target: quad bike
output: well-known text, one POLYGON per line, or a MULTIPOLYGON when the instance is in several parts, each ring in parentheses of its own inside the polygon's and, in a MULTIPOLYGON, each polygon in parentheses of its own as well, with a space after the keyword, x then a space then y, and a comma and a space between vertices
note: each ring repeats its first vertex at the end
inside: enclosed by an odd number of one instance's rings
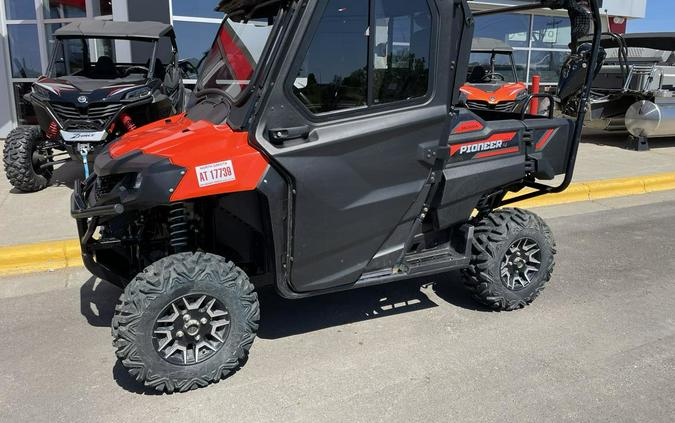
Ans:
POLYGON ((498 40, 487 38, 474 38, 472 45, 466 84, 459 89, 464 96, 464 104, 471 109, 504 111, 511 112, 520 112, 529 96, 527 84, 519 81, 513 55, 513 48, 498 40))
MULTIPOLYGON (((164 392, 184 391, 218 381, 243 364, 257 332, 260 311, 256 289, 271 284, 283 298, 296 299, 460 270, 465 272, 467 287, 479 301, 496 310, 515 310, 532 302, 552 276, 556 249, 551 230, 543 220, 529 211, 500 207, 521 199, 565 190, 572 178, 587 100, 600 47, 600 20, 596 0, 585 3, 547 0, 515 8, 519 11, 541 7, 567 8, 573 23, 573 41, 589 33, 591 20, 597 29, 591 44, 573 45, 560 82, 564 111, 576 107, 573 115, 561 118, 458 107, 469 60, 474 18, 466 0, 361 0, 227 1, 217 7, 227 15, 201 68, 196 90, 197 102, 186 114, 161 120, 127 134, 103 150, 96 160, 93 175, 75 185, 71 207, 80 234, 83 260, 91 273, 124 289, 111 324, 118 359, 138 381, 164 392), (566 177, 558 187, 541 183, 563 173, 566 177), (532 192, 505 200, 505 194, 530 187, 532 192)), ((480 13, 512 12, 512 7, 480 13)))
POLYGON ((183 111, 185 97, 180 70, 177 64, 177 50, 174 31, 170 25, 156 22, 113 22, 92 20, 68 24, 54 31, 55 43, 52 59, 45 75, 36 81, 26 99, 34 108, 39 126, 26 126, 17 128, 9 134, 4 147, 4 161, 7 178, 14 187, 24 192, 35 192, 48 186, 54 166, 72 160, 82 161, 86 177, 89 172, 89 162, 105 144, 138 127, 183 111), (142 63, 114 63, 115 47, 125 47, 125 42, 135 55, 146 50, 150 58, 142 63), (160 59, 160 48, 169 52, 168 64, 164 65, 160 59))

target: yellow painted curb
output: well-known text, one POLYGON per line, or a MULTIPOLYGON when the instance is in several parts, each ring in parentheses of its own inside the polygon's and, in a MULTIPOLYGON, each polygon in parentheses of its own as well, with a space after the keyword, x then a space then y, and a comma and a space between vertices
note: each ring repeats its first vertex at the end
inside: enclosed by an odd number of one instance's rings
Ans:
MULTIPOLYGON (((608 198, 636 195, 668 190, 675 190, 675 172, 661 174, 593 181, 574 183, 565 191, 561 193, 542 196, 516 203, 512 206, 527 208, 539 207, 608 198)), ((506 198, 511 198, 533 191, 527 189, 515 194, 509 194, 506 198)))
POLYGON ((57 241, 4 247, 0 247, 0 276, 4 276, 42 271, 61 269, 69 267, 81 267, 83 264, 81 259, 79 243, 77 240, 67 240, 63 241, 57 241))
MULTIPOLYGON (((635 195, 668 190, 675 190, 675 172, 636 177, 573 183, 565 192, 547 195, 513 204, 518 207, 529 208, 555 205, 614 197, 635 195)), ((65 240, 50 242, 4 247, 0 247, 0 276, 10 275, 83 266, 80 253, 79 240, 65 240)), ((518 195, 532 191, 524 190, 516 194, 511 194, 506 198, 513 198, 518 195)))

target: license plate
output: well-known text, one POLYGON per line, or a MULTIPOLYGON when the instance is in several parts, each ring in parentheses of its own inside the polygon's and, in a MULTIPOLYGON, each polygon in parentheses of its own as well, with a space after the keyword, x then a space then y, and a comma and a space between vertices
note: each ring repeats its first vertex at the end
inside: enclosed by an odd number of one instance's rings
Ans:
POLYGON ((195 167, 199 187, 204 187, 222 183, 236 180, 234 169, 231 160, 195 167))
POLYGON ((107 131, 89 132, 79 132, 61 131, 61 135, 65 142, 94 142, 103 141, 107 136, 107 131))

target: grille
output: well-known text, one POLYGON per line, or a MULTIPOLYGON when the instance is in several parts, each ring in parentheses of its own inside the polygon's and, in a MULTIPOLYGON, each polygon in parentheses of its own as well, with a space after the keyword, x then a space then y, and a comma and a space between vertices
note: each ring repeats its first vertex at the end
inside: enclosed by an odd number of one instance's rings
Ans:
POLYGON ((516 106, 516 101, 508 101, 500 102, 494 105, 488 103, 484 101, 471 101, 467 101, 467 106, 472 109, 485 110, 490 110, 504 112, 513 112, 516 106))
POLYGON ((126 174, 114 174, 116 175, 102 176, 97 177, 94 188, 95 190, 95 197, 97 201, 102 197, 110 193, 115 187, 119 183, 128 175, 126 174))
POLYGON ((122 107, 122 104, 114 104, 94 105, 84 108, 78 108, 71 105, 63 104, 52 104, 52 108, 57 116, 62 122, 66 129, 93 130, 101 130, 105 129, 105 124, 119 112, 122 107))

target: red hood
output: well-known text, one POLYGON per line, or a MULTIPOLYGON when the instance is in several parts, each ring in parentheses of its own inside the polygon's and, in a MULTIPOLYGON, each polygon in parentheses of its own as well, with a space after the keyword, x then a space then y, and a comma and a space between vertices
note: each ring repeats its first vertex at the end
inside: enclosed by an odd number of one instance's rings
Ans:
POLYGON ((185 168, 185 175, 171 196, 172 202, 192 198, 255 189, 268 164, 265 158, 255 149, 248 144, 248 132, 236 132, 226 125, 215 125, 207 121, 193 121, 183 115, 179 115, 155 122, 128 133, 110 145, 109 151, 111 158, 117 158, 133 151, 139 150, 146 154, 165 157, 173 164, 185 168), (234 173, 223 182, 203 184, 199 180, 198 167, 211 166, 215 165, 225 166, 234 173))
POLYGON ((482 90, 479 86, 471 84, 466 84, 459 90, 468 96, 468 100, 479 101, 484 101, 493 104, 505 101, 514 101, 519 93, 523 91, 527 91, 527 86, 523 83, 517 82, 519 83, 507 83, 492 92, 482 90))

